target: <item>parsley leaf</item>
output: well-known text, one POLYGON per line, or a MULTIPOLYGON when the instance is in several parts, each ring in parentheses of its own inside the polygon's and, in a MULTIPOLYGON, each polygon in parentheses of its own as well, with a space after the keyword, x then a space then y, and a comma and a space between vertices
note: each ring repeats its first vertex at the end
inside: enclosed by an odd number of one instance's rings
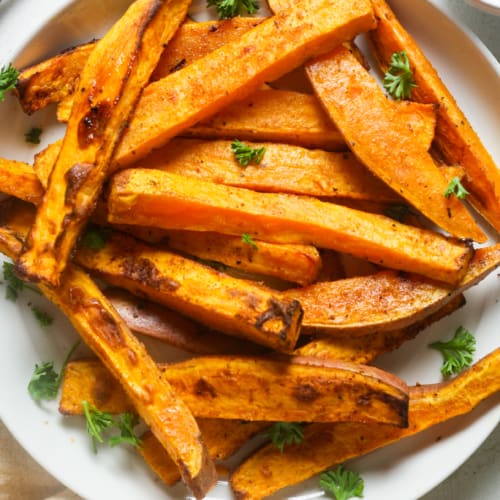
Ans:
POLYGON ((35 317, 38 321, 42 327, 50 326, 53 322, 53 318, 49 314, 35 306, 32 306, 31 309, 35 317))
POLYGON ((27 284, 18 277, 15 272, 14 264, 4 261, 3 264, 3 279, 7 282, 6 298, 14 302, 18 299, 19 293, 25 289, 28 289, 38 294, 42 294, 38 289, 27 284))
POLYGON ((85 247, 94 250, 101 250, 105 245, 111 233, 111 229, 106 227, 102 227, 95 225, 91 224, 87 226, 87 227, 82 237, 82 242, 85 247))
POLYGON ((252 162, 257 165, 261 163, 265 152, 265 147, 257 148, 252 148, 243 143, 237 139, 231 143, 231 149, 237 162, 241 165, 245 167, 249 165, 252 162))
POLYGON ((363 497, 364 486, 364 482, 359 473, 346 470, 342 464, 334 470, 322 473, 320 477, 320 487, 328 493, 332 494, 336 500, 346 500, 355 497, 363 497))
POLYGON ((414 213, 408 205, 395 203, 389 206, 383 211, 384 215, 393 219, 399 222, 403 222, 407 216, 414 213))
POLYGON ((36 364, 34 372, 28 386, 28 390, 31 396, 37 401, 44 400, 53 400, 57 395, 59 387, 59 375, 54 371, 54 362, 44 362, 40 365, 36 364))
POLYGON ((103 412, 99 410, 93 405, 84 400, 82 404, 83 409, 86 420, 87 432, 92 438, 93 449, 94 453, 97 453, 97 442, 103 443, 104 439, 102 433, 107 429, 114 425, 114 418, 112 414, 107 412, 103 412))
POLYGON ((82 401, 82 406, 86 420, 87 432, 92 437, 93 451, 97 454, 97 443, 104 443, 103 433, 111 428, 116 427, 120 430, 120 434, 109 438, 107 443, 111 446, 115 446, 122 443, 127 443, 135 447, 140 446, 141 440, 135 435, 134 428, 139 422, 138 416, 128 412, 120 414, 116 419, 110 412, 103 412, 87 401, 82 401))
POLYGON ((7 67, 3 66, 0 71, 0 101, 3 101, 5 98, 5 93, 14 88, 18 81, 19 73, 16 68, 13 67, 11 63, 7 67))
POLYGON ((444 193, 445 198, 449 198, 453 194, 459 199, 463 199, 467 197, 470 193, 464 188, 461 182, 459 177, 455 176, 450 181, 447 188, 444 193))
POLYGON ((411 89, 417 86, 414 80, 408 57, 405 51, 393 53, 391 59, 390 66, 386 72, 383 79, 383 86, 389 93, 393 97, 398 100, 405 99, 409 99, 411 96, 411 89))
POLYGON ((464 326, 459 326, 455 332, 454 336, 449 342, 443 342, 439 341, 429 344, 429 347, 438 350, 442 353, 444 360, 441 370, 442 375, 445 377, 453 376, 459 373, 465 368, 469 367, 472 363, 475 350, 476 340, 474 336, 464 326))
POLYGON ((250 234, 246 233, 243 233, 242 235, 242 239, 243 243, 245 243, 249 245, 256 251, 258 251, 258 247, 257 245, 250 234))
POLYGON ((28 385, 28 391, 35 401, 46 400, 51 400, 55 399, 61 384, 64 369, 80 343, 78 340, 72 347, 68 353, 63 363, 61 371, 58 375, 54 368, 54 362, 44 362, 40 365, 36 364, 32 377, 28 385))
POLYGON ((216 7, 216 11, 220 19, 226 19, 235 17, 239 15, 252 14, 256 13, 259 9, 259 4, 257 0, 207 0, 207 7, 214 6, 216 7))
POLYGON ((132 446, 137 447, 141 445, 141 441, 139 437, 134 433, 134 427, 138 425, 139 419, 137 415, 127 412, 121 414, 115 422, 120 430, 120 435, 109 438, 109 443, 112 447, 122 443, 126 443, 132 446))
POLYGON ((296 444, 300 444, 302 441, 304 436, 302 424, 290 422, 278 422, 273 424, 271 428, 265 433, 265 436, 271 439, 272 443, 282 452, 283 452, 285 445, 296 444))
POLYGON ((40 144, 40 139, 42 131, 42 129, 38 127, 34 127, 29 130, 29 131, 25 133, 25 138, 26 142, 34 144, 40 144))

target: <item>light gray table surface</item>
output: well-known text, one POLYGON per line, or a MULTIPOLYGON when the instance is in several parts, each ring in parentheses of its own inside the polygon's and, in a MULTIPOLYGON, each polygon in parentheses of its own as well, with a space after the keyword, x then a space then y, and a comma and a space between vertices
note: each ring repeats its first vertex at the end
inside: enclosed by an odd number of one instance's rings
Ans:
MULTIPOLYGON (((500 499, 500 425, 497 428, 476 452, 451 476, 428 494, 421 498, 421 500, 494 500, 500 499)), ((436 5, 442 8, 445 12, 470 30, 483 42, 500 62, 500 16, 491 15, 469 6, 462 0, 430 0, 436 5)), ((496 84, 500 97, 500 80, 496 84)))

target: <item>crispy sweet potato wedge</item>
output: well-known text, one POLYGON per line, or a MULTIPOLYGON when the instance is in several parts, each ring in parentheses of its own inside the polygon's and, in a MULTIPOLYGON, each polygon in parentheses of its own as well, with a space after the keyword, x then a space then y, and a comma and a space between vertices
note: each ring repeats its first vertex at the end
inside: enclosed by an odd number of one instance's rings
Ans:
POLYGON ((108 288, 103 292, 107 298, 127 325, 134 332, 159 339, 171 345, 189 352, 200 354, 253 354, 262 353, 263 348, 251 342, 232 336, 213 331, 189 318, 158 304, 142 299, 120 288, 108 288))
POLYGON ((186 229, 218 232, 233 235, 250 234, 254 239, 278 243, 312 244, 318 247, 338 250, 393 268, 417 272, 450 283, 458 283, 473 252, 465 243, 450 240, 436 233, 404 225, 386 217, 363 212, 309 198, 277 193, 259 193, 246 189, 225 186, 155 170, 129 169, 114 176, 112 183, 108 206, 110 222, 161 227, 168 229, 186 229))
POLYGON ((453 288, 413 274, 397 273, 385 270, 372 275, 356 277, 332 282, 321 282, 302 288, 287 290, 283 294, 300 301, 304 309, 303 328, 304 333, 318 331, 330 334, 342 333, 358 336, 405 327, 435 311, 459 294, 476 284, 500 265, 500 243, 492 246, 477 249, 465 275, 457 286, 453 288))
POLYGON ((263 276, 272 276, 290 282, 304 285, 314 282, 320 271, 322 263, 319 253, 315 247, 310 245, 279 244, 263 242, 259 242, 257 249, 244 242, 241 237, 209 232, 189 231, 185 230, 177 231, 173 230, 164 232, 170 248, 192 255, 207 261, 219 262, 236 269, 263 276))
POLYGON ((375 25, 370 3, 366 0, 347 1, 315 0, 303 0, 296 3, 292 9, 266 20, 241 36, 238 40, 225 45, 178 71, 149 85, 143 93, 128 128, 116 152, 115 160, 121 167, 130 164, 202 119, 214 114, 230 103, 247 97, 263 83, 278 77, 302 63, 309 56, 324 52, 359 33, 371 29, 375 25))
POLYGON ((428 59, 411 36, 400 23, 388 5, 384 0, 373 0, 373 4, 378 20, 378 26, 370 35, 375 54, 384 70, 386 69, 394 52, 405 51, 409 58, 417 87, 412 90, 412 99, 419 102, 435 104, 440 104, 437 108, 436 145, 446 161, 451 164, 461 164, 466 170, 464 185, 470 193, 468 199, 474 207, 496 230, 500 232, 500 172, 466 117, 428 59))
MULTIPOLYGON (((237 136, 240 140, 278 142, 310 148, 317 148, 329 151, 345 151, 347 146, 341 134, 328 117, 315 96, 295 91, 280 89, 261 89, 253 93, 245 99, 229 104, 216 114, 200 121, 189 128, 180 132, 180 136, 209 139, 219 138, 224 139, 233 139, 237 136)), ((71 101, 64 101, 59 104, 57 111, 57 119, 62 122, 66 122, 69 118, 71 101)))
POLYGON ((37 216, 16 266, 18 273, 25 279, 45 282, 57 287, 70 254, 81 230, 92 212, 107 174, 108 166, 136 103, 158 61, 160 49, 172 36, 186 15, 190 0, 173 1, 137 0, 96 46, 90 55, 83 70, 61 149, 50 175, 47 191, 37 212, 37 216))
POLYGON ((351 153, 334 153, 317 150, 311 150, 286 144, 266 143, 246 143, 253 148, 265 147, 265 154, 260 165, 249 164, 245 169, 237 162, 231 149, 231 141, 210 141, 179 139, 174 139, 166 147, 158 149, 137 164, 143 168, 153 168, 191 177, 201 178, 213 182, 265 192, 281 192, 331 198, 339 197, 353 199, 364 199, 381 202, 401 202, 401 198, 360 164, 351 153))
POLYGON ((306 71, 316 93, 353 152, 367 167, 439 227, 456 237, 467 238, 482 242, 486 241, 486 237, 459 199, 453 196, 444 197, 448 184, 430 155, 427 148, 422 147, 422 141, 417 139, 418 132, 408 125, 407 114, 419 112, 418 104, 406 101, 395 101, 388 99, 378 84, 346 46, 341 46, 325 56, 320 57, 307 64, 306 71))
POLYGON ((44 189, 37 177, 32 166, 22 162, 0 158, 0 192, 11 195, 28 202, 36 204, 40 203, 44 193, 44 189))
POLYGON ((199 138, 220 138, 232 140, 236 137, 244 141, 258 141, 277 142, 296 145, 308 148, 315 148, 331 151, 345 151, 347 147, 343 138, 338 130, 332 123, 315 96, 292 91, 267 89, 269 90, 258 90, 245 99, 231 104, 212 116, 200 121, 190 128, 182 132, 183 136, 199 138))
MULTIPOLYGON (((138 226, 122 226, 117 228, 147 242, 157 243, 168 237, 169 247, 208 261, 219 262, 230 267, 263 276, 272 276, 286 281, 305 285, 313 282, 318 275, 322 265, 320 256, 316 248, 310 245, 291 245, 267 243, 261 243, 257 251, 238 237, 219 234, 184 231, 168 231, 155 228, 146 228, 138 226)), ((36 205, 41 202, 44 190, 31 166, 22 162, 0 159, 0 192, 11 194, 36 205)), ((99 203, 91 219, 98 224, 107 224, 107 207, 99 203)))
MULTIPOLYGON (((147 352, 143 344, 135 338, 93 281, 77 266, 69 264, 65 272, 65 279, 60 287, 52 288, 40 283, 41 292, 64 312, 87 345, 95 352, 113 376, 114 383, 125 391, 128 397, 127 404, 131 405, 146 422, 177 465, 183 480, 197 498, 202 498, 216 480, 215 468, 209 456, 194 418, 184 403, 178 397, 147 352)), ((21 240, 15 238, 9 229, 0 228, 0 250, 13 259, 21 250, 21 240)))
POLYGON ((231 485, 237 498, 242 499, 261 499, 287 486, 298 483, 346 460, 366 453, 470 411, 483 400, 500 390, 500 348, 474 365, 455 379, 441 384, 423 385, 410 388, 409 427, 405 429, 376 424, 365 425, 354 423, 312 424, 306 427, 302 443, 287 446, 282 453, 273 445, 266 445, 241 464, 231 476, 231 485))
POLYGON ((224 333, 243 337, 274 349, 290 352, 294 347, 299 334, 302 312, 300 304, 295 300, 281 300, 281 293, 250 281, 233 278, 202 264, 160 248, 151 247, 123 234, 113 233, 107 240, 103 248, 97 251, 81 246, 75 257, 75 261, 85 268, 95 273, 113 285, 125 288, 135 294, 163 304, 224 333))
MULTIPOLYGON (((207 419, 199 418, 197 421, 211 457, 215 460, 224 460, 232 455, 255 434, 263 430, 269 426, 269 422, 252 422, 235 420, 207 419)), ((146 432, 142 437, 142 445, 138 450, 144 459, 156 474, 168 485, 172 485, 179 480, 180 476, 177 468, 154 435, 150 432, 146 432)))
MULTIPOLYGON (((68 106, 72 106, 73 95, 76 83, 86 62, 97 42, 96 41, 72 48, 42 62, 24 69, 20 73, 16 89, 18 99, 24 112, 30 114, 45 107, 49 104, 59 102, 69 97, 68 106)), ((150 80, 157 80, 185 66, 230 41, 237 39, 244 33, 261 22, 260 18, 251 18, 237 17, 229 20, 192 23, 184 23, 176 32, 174 36, 163 51, 156 67, 150 80)))
POLYGON ((319 334, 315 336, 308 342, 294 351, 297 356, 309 356, 328 359, 335 359, 363 364, 369 364, 381 354, 395 350, 405 342, 414 338, 424 329, 433 323, 452 313, 465 304, 464 294, 459 294, 434 313, 405 327, 399 329, 374 333, 362 336, 331 336, 319 334))
MULTIPOLYGON (((330 421, 383 422, 399 426, 406 426, 407 397, 405 384, 397 378, 376 368, 344 362, 317 360, 313 358, 287 358, 282 361, 263 358, 227 356, 206 356, 162 366, 164 376, 197 417, 240 419, 252 421, 290 421, 295 422, 330 421)), ((107 411, 121 412, 119 400, 115 393, 120 393, 119 387, 113 380, 94 373, 94 369, 103 370, 103 366, 97 361, 74 361, 66 368, 59 410, 64 414, 82 414, 81 401, 86 400, 107 411), (113 393, 113 406, 107 407, 107 395, 113 393), (106 394, 97 401, 93 394, 106 394)), ((122 392, 124 409, 128 404, 126 395, 122 392)))
POLYGON ((31 114, 46 107, 50 104, 60 102, 68 96, 73 94, 82 70, 96 44, 95 41, 66 50, 62 53, 26 68, 21 71, 16 85, 15 92, 22 109, 26 114, 31 114))

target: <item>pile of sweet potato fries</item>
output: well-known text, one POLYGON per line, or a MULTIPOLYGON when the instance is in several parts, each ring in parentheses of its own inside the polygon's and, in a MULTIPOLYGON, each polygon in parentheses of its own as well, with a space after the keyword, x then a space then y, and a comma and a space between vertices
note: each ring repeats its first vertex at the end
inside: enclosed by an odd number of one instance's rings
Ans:
POLYGON ((15 261, 15 270, 23 280, 34 282, 66 315, 98 359, 72 361, 66 368, 60 409, 65 415, 82 414, 82 400, 103 411, 137 413, 149 428, 138 451, 169 486, 181 479, 196 498, 203 498, 217 480, 215 463, 232 455, 253 436, 275 422, 303 422, 304 439, 281 450, 269 443, 251 454, 231 474, 231 485, 238 498, 259 499, 333 466, 468 411, 500 388, 500 352, 499 348, 456 377, 438 385, 410 387, 394 375, 368 365, 380 354, 394 350, 432 323, 464 305, 463 293, 500 265, 500 244, 491 243, 476 220, 481 216, 497 233, 500 229, 500 172, 426 57, 383 0, 270 0, 272 15, 196 23, 186 18, 189 0, 136 0, 102 39, 72 49, 21 71, 15 91, 21 107, 28 115, 56 102, 58 119, 66 124, 64 137, 36 155, 33 165, 0 158, 0 191, 11 196, 0 204, 0 250, 15 261), (406 53, 413 73, 412 99, 392 100, 370 72, 353 40, 365 33, 384 73, 394 53, 406 53), (194 354, 188 361, 166 365, 156 364, 136 334, 153 336, 194 354), (261 161, 238 162, 233 151, 235 138, 263 154, 261 161), (311 92, 285 89, 274 82, 293 70, 311 92), (459 197, 445 195, 450 179, 461 179, 476 218, 459 197), (106 234, 99 247, 85 245, 83 236, 90 228, 106 234), (393 207, 408 207, 401 221, 387 215, 393 207))

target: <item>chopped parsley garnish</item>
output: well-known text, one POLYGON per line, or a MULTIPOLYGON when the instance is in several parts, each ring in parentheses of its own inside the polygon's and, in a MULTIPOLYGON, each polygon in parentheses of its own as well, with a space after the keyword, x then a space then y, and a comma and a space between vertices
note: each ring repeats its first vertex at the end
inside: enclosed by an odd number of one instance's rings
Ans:
POLYGON ((256 251, 258 251, 258 247, 257 245, 250 234, 246 233, 243 233, 242 236, 242 242, 249 245, 256 251))
POLYGON ((444 193, 445 198, 449 198, 453 194, 459 199, 463 199, 467 197, 470 193, 465 189, 461 182, 459 177, 455 176, 450 181, 447 188, 444 193))
POLYGON ((97 453, 97 443, 103 443, 104 439, 102 435, 103 432, 114 425, 114 418, 112 414, 107 412, 103 412, 99 410, 93 405, 86 401, 82 401, 82 406, 86 420, 87 433, 91 436, 94 453, 97 453))
POLYGON ((261 163, 262 160, 265 153, 265 147, 255 148, 250 147, 237 139, 231 143, 231 149, 237 162, 242 166, 247 167, 251 162, 257 165, 261 163))
POLYGON ((136 447, 140 446, 141 441, 135 433, 134 428, 136 426, 139 424, 139 419, 137 415, 130 413, 126 412, 119 415, 117 420, 115 420, 115 425, 120 429, 120 435, 111 437, 109 441, 110 446, 115 446, 119 444, 125 443, 130 445, 136 447))
POLYGON ((29 130, 29 131, 25 133, 25 138, 26 142, 34 144, 40 144, 40 140, 42 132, 42 129, 38 127, 34 127, 29 130))
POLYGON ((104 432, 113 428, 117 428, 121 434, 109 437, 108 442, 109 446, 115 446, 119 444, 126 443, 136 447, 140 446, 141 441, 134 432, 134 428, 139 422, 138 416, 127 412, 121 414, 116 417, 110 413, 101 411, 87 401, 82 401, 82 406, 86 420, 87 432, 91 436, 94 453, 97 453, 97 443, 104 443, 104 432))
POLYGON ((72 347, 68 353, 63 363, 61 371, 58 375, 54 368, 54 362, 44 362, 39 365, 37 363, 35 366, 34 372, 28 386, 28 391, 33 399, 37 401, 44 400, 51 400, 55 399, 59 390, 62 380, 64 369, 68 363, 80 343, 78 340, 72 347))
POLYGON ((257 0, 207 0, 207 7, 215 6, 219 19, 227 19, 235 17, 239 15, 252 14, 256 13, 259 9, 259 4, 257 0))
POLYGON ((408 57, 405 51, 393 53, 391 59, 390 66, 386 72, 383 79, 383 86, 389 93, 393 97, 398 100, 406 99, 410 99, 412 87, 413 88, 417 86, 414 80, 408 57))
POLYGON ((283 452, 285 446, 292 444, 300 444, 302 441, 304 436, 302 424, 290 422, 278 422, 273 424, 269 430, 265 432, 265 436, 269 438, 276 447, 282 452, 283 452))
POLYGON ((364 487, 364 482, 359 473, 352 471, 346 470, 343 465, 339 465, 336 469, 322 473, 320 477, 320 487, 337 500, 346 500, 355 497, 363 497, 364 487))
POLYGON ((3 278, 7 284, 6 297, 9 300, 15 302, 18 297, 20 292, 26 289, 30 290, 38 294, 42 294, 38 289, 27 284, 22 280, 15 274, 15 269, 14 264, 3 261, 3 278))
POLYGON ((389 206, 383 211, 384 215, 393 219, 399 222, 403 222, 409 214, 413 214, 412 209, 408 205, 395 203, 389 206))
POLYGON ((13 67, 11 63, 7 66, 3 66, 0 71, 0 101, 3 101, 5 98, 5 94, 16 86, 18 80, 19 74, 16 68, 13 67))
POLYGON ((455 332, 454 337, 450 340, 446 342, 439 341, 429 344, 429 347, 438 350, 442 353, 444 360, 441 368, 441 372, 444 377, 448 377, 456 375, 472 364, 474 354, 476 345, 476 339, 465 327, 459 326, 455 332))
POLYGON ((87 248, 94 250, 101 250, 105 245, 111 233, 111 229, 109 228, 98 226, 90 223, 87 227, 82 237, 82 244, 87 248))
POLYGON ((46 312, 42 310, 36 306, 31 306, 31 309, 36 319, 38 320, 39 324, 43 327, 50 326, 53 322, 54 320, 52 316, 51 316, 46 312))

